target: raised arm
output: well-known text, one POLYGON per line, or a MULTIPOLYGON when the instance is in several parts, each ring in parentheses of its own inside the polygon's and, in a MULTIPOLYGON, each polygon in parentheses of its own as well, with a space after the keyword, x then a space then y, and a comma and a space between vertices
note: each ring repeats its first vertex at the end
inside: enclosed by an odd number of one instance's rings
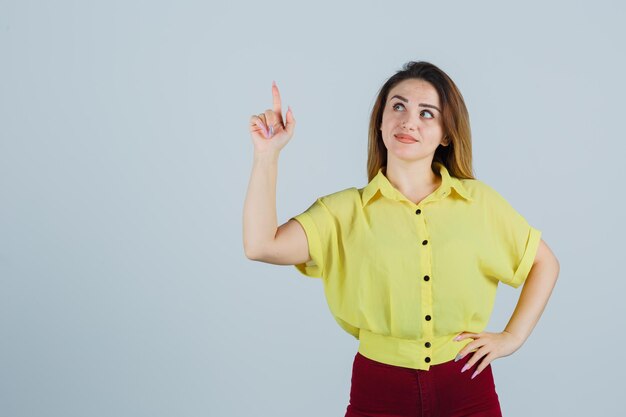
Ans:
POLYGON ((267 109, 264 113, 252 116, 250 120, 250 131, 254 147, 254 161, 243 210, 243 242, 245 255, 250 259, 276 264, 296 264, 310 260, 305 232, 297 221, 290 220, 277 228, 276 199, 276 187, 279 153, 293 135, 295 123, 290 107, 286 114, 286 123, 283 123, 280 95, 277 87, 274 82, 272 86, 273 100, 273 109, 267 109))

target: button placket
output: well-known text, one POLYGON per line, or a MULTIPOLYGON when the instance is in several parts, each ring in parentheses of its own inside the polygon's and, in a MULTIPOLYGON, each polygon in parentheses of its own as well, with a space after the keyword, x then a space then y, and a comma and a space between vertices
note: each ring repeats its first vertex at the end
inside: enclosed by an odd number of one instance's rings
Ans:
POLYGON ((425 341, 424 345, 425 349, 424 358, 424 363, 430 363, 432 359, 432 345, 430 341, 434 339, 434 334, 432 320, 432 288, 430 279, 432 262, 431 261, 431 255, 428 232, 422 209, 418 207, 415 211, 417 218, 418 239, 420 239, 418 250, 418 255, 420 271, 424 271, 423 280, 423 284, 421 290, 422 297, 421 302, 422 307, 423 335, 425 341))

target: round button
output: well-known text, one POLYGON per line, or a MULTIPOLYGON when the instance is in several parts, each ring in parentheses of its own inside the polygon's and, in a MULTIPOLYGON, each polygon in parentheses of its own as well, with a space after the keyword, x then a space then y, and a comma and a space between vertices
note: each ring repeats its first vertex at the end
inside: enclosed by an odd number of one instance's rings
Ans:
POLYGON ((421 213, 421 209, 417 209, 416 211, 416 215, 417 213, 418 215, 421 213))
POLYGON ((425 362, 429 363, 431 361, 430 357, 426 357, 425 360, 425 362))
POLYGON ((425 281, 429 281, 430 277, 427 275, 425 275, 424 278, 425 281))
POLYGON ((428 240, 425 240, 421 243, 424 245, 426 245, 428 242, 428 240))
POLYGON ((430 348, 431 347, 431 343, 430 342, 426 342, 425 345, 425 347, 430 348))
POLYGON ((426 315, 425 318, 428 322, 429 321, 431 320, 431 316, 430 315, 426 315))

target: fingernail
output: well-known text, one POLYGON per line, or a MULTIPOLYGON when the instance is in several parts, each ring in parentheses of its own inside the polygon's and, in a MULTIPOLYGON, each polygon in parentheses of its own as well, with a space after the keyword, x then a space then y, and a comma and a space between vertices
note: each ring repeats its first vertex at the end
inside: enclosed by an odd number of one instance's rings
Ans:
POLYGON ((460 338, 460 336, 458 336, 453 339, 454 341, 458 341, 460 338))
POLYGON ((469 363, 468 363, 462 368, 461 373, 462 373, 468 369, 469 367, 469 363))
POLYGON ((471 378, 472 380, 478 373, 478 371, 475 371, 471 378))
POLYGON ((256 124, 261 130, 263 134, 263 136, 268 137, 267 132, 264 126, 263 125, 260 121, 257 121, 256 124))
POLYGON ((463 356, 463 355, 459 353, 454 360, 456 362, 462 358, 463 356))
POLYGON ((273 136, 273 126, 270 126, 270 136, 273 136))

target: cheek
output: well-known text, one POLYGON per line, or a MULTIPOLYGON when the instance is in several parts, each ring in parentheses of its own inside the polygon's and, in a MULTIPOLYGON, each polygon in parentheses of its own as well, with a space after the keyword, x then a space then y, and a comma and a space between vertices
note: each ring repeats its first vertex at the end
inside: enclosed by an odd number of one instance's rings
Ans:
POLYGON ((382 119, 381 127, 382 131, 386 133, 395 129, 398 127, 398 123, 397 116, 390 115, 388 116, 384 116, 383 121, 382 119))
POLYGON ((382 118, 382 123, 388 123, 392 121, 398 117, 399 116, 398 112, 393 112, 385 110, 383 113, 382 118))
POLYGON ((440 136, 443 131, 442 126, 438 123, 434 121, 429 121, 431 122, 424 123, 422 126, 421 131, 430 136, 440 136))

